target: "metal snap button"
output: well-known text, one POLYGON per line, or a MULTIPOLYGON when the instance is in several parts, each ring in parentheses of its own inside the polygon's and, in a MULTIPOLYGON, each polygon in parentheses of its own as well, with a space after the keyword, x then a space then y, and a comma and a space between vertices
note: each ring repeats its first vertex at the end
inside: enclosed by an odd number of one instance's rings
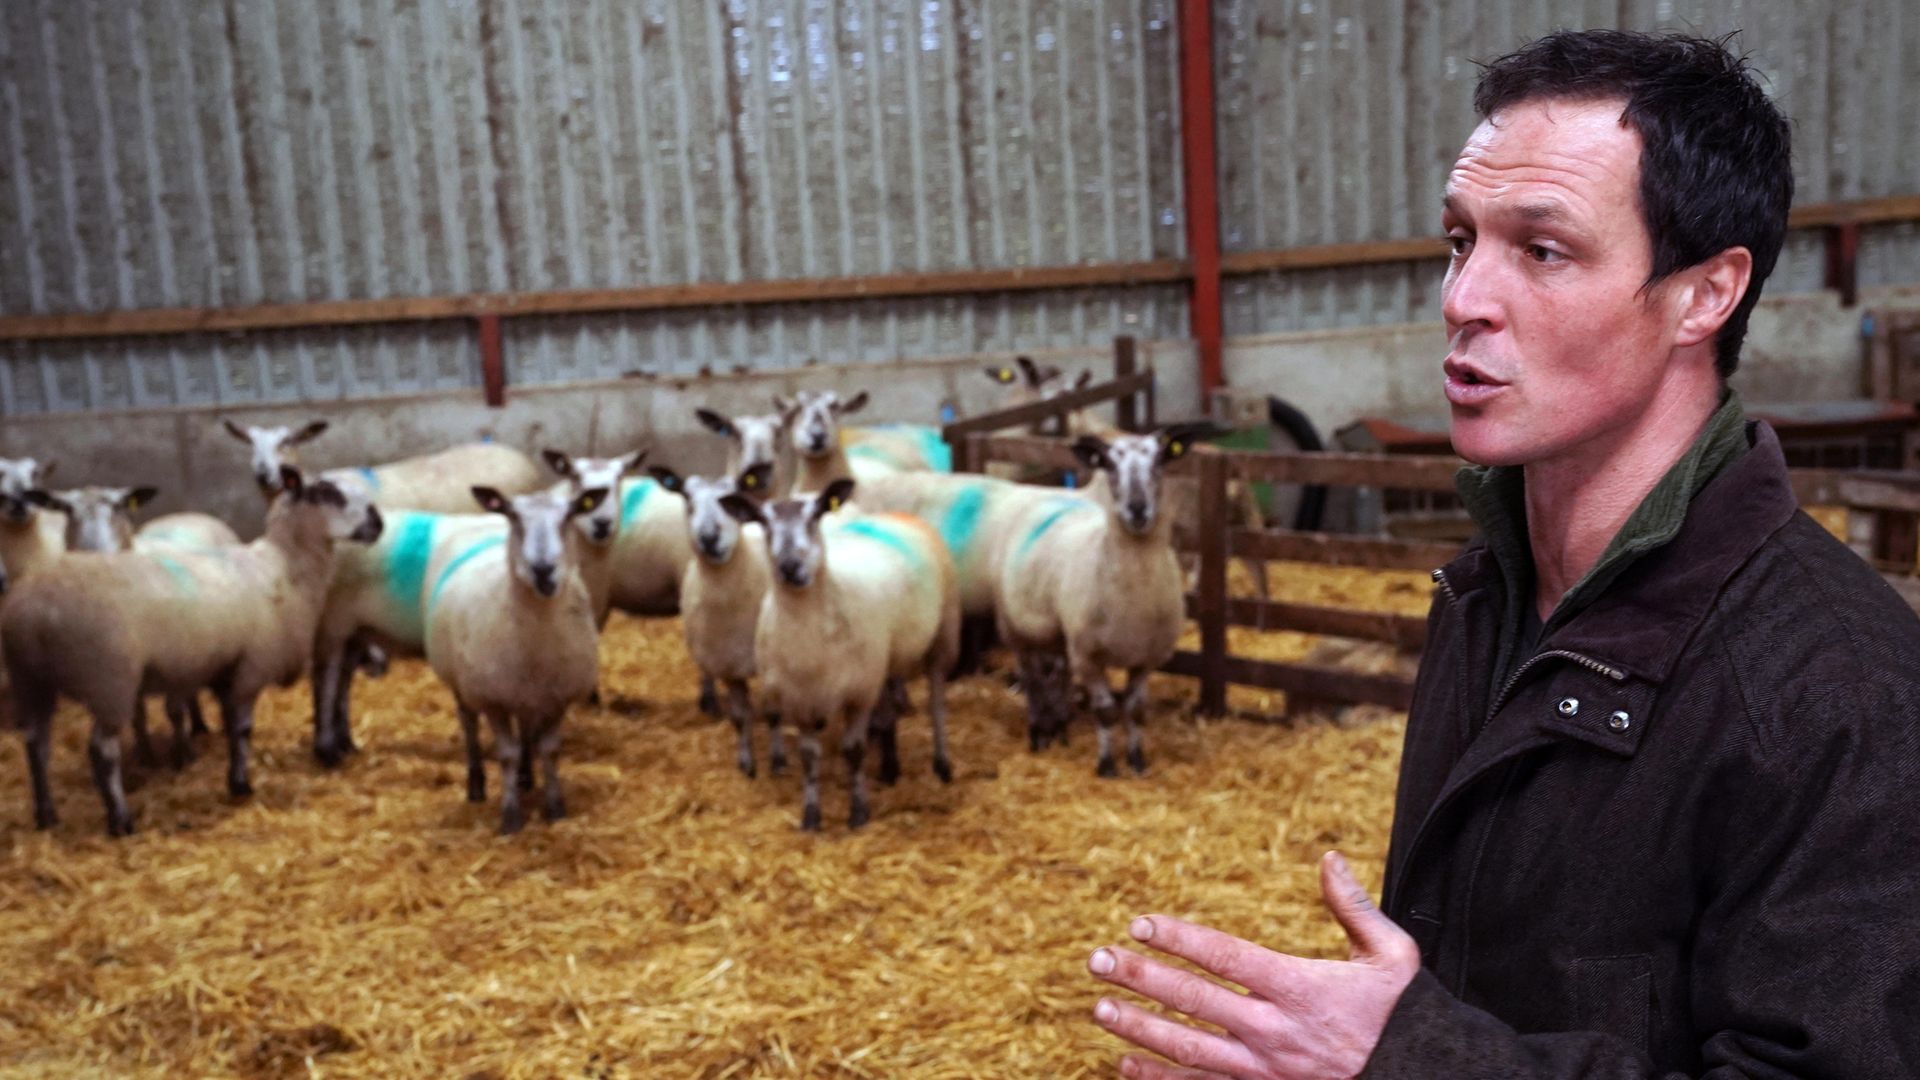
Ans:
POLYGON ((1614 732, 1624 732, 1630 727, 1631 721, 1630 715, 1624 711, 1613 711, 1608 720, 1608 727, 1614 732))
POLYGON ((1572 717, 1578 714, 1580 703, 1577 698, 1569 697, 1560 700, 1556 707, 1557 713, 1563 717, 1572 717))

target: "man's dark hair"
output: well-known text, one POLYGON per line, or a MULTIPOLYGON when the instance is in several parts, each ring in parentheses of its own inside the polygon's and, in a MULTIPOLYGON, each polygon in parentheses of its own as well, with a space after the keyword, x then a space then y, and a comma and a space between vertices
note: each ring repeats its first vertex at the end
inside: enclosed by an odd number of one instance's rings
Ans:
POLYGON ((1762 91, 1745 59, 1728 51, 1727 41, 1602 29, 1554 32, 1484 66, 1473 105, 1483 119, 1511 106, 1538 99, 1591 100, 1624 99, 1623 119, 1642 137, 1640 207, 1653 246, 1650 286, 1734 246, 1744 246, 1753 256, 1752 274, 1746 292, 1715 339, 1716 368, 1723 379, 1736 370, 1748 319, 1782 247, 1793 190, 1789 123, 1762 91))

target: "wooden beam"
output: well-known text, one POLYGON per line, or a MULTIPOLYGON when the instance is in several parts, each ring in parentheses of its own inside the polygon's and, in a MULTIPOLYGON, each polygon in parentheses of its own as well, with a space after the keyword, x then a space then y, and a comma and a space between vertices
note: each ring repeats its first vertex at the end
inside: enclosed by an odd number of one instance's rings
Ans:
POLYGON ((1399 455, 1331 452, 1293 453, 1230 451, 1224 453, 1236 475, 1247 481, 1338 486, 1366 486, 1409 491, 1455 492, 1454 476, 1464 462, 1454 457, 1431 455, 1399 455))
POLYGON ((1449 246, 1436 236, 1396 240, 1318 245, 1283 249, 1235 252, 1224 255, 1221 265, 1222 274, 1237 276, 1276 271, 1325 269, 1393 263, 1444 257, 1449 253, 1449 246))
POLYGON ((1197 596, 1193 597, 1191 615, 1198 623, 1202 656, 1200 713, 1217 717, 1226 713, 1226 679, 1228 606, 1226 539, 1227 527, 1227 473, 1224 460, 1217 455, 1200 457, 1200 492, 1197 527, 1200 550, 1197 596))
MULTIPOLYGON (((1341 702, 1376 704, 1403 711, 1411 707, 1414 684, 1411 679, 1388 675, 1376 675, 1295 664, 1227 657, 1224 664, 1227 680, 1231 684, 1276 690, 1300 697, 1341 702)), ((1204 665, 1199 653, 1183 650, 1174 655, 1160 670, 1173 674, 1198 678, 1204 665)))
POLYGON ((1866 224, 1884 224, 1920 220, 1920 195, 1911 195, 1802 205, 1790 209, 1788 224, 1789 229, 1817 228, 1849 223, 1866 224))
POLYGON ((1891 470, 1850 470, 1796 469, 1789 472, 1795 495, 1802 506, 1844 506, 1859 510, 1887 510, 1920 513, 1920 474, 1891 470))
POLYGON ((501 337, 499 316, 485 313, 476 320, 477 338, 481 361, 481 371, 485 402, 488 406, 497 408, 504 406, 505 378, 505 368, 501 337))
MULTIPOLYGON (((1404 650, 1415 651, 1424 648, 1427 638, 1427 619, 1423 616, 1361 611, 1340 607, 1240 598, 1223 600, 1225 624, 1261 630, 1299 632, 1385 643, 1404 650)), ((1186 604, 1188 616, 1197 621, 1202 620, 1200 596, 1190 593, 1186 604)))
POLYGON ((1145 371, 1081 389, 1062 393, 1057 397, 993 411, 945 425, 942 429, 942 439, 950 443, 967 435, 1027 427, 1033 423, 1117 398, 1129 398, 1150 387, 1154 379, 1154 372, 1145 371))
POLYGON ((878 275, 862 277, 695 283, 683 285, 258 305, 235 308, 175 308, 67 314, 0 317, 0 340, 55 339, 205 333, 476 318, 489 312, 505 317, 665 310, 740 305, 897 298, 1093 287, 1122 287, 1185 282, 1191 276, 1185 259, 1166 259, 1144 262, 878 275))
POLYGON ((1231 554, 1237 557, 1293 561, 1368 568, 1430 571, 1449 562, 1459 554, 1460 545, 1438 542, 1388 539, 1284 530, 1265 531, 1235 530, 1230 537, 1231 554))

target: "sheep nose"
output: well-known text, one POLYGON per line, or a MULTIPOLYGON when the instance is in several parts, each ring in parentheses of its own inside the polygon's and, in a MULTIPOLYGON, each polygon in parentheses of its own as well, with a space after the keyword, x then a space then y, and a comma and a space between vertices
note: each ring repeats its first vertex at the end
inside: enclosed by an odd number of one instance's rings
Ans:
POLYGON ((557 590, 557 581, 555 567, 551 565, 535 565, 530 568, 536 590, 543 596, 552 596, 557 590))
POLYGON ((703 551, 709 554, 716 554, 720 545, 720 536, 718 530, 703 530, 698 537, 698 542, 703 551))
POLYGON ((612 530, 610 523, 605 521, 593 521, 592 526, 592 538, 598 542, 604 542, 611 536, 612 530))
POLYGON ((804 569, 802 563, 797 560, 782 560, 779 564, 779 569, 782 577, 788 584, 799 585, 804 583, 804 569))

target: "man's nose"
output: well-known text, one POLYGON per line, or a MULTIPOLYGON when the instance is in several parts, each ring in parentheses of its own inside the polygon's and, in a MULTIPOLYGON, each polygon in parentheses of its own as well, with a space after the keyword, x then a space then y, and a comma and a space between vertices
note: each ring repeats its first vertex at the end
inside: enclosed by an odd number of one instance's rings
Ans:
POLYGON ((1482 329, 1497 330, 1504 327, 1504 311, 1500 298, 1503 294, 1496 259, 1476 245, 1464 256, 1455 256, 1442 285, 1442 314, 1449 328, 1455 330, 1470 326, 1477 326, 1482 329))

